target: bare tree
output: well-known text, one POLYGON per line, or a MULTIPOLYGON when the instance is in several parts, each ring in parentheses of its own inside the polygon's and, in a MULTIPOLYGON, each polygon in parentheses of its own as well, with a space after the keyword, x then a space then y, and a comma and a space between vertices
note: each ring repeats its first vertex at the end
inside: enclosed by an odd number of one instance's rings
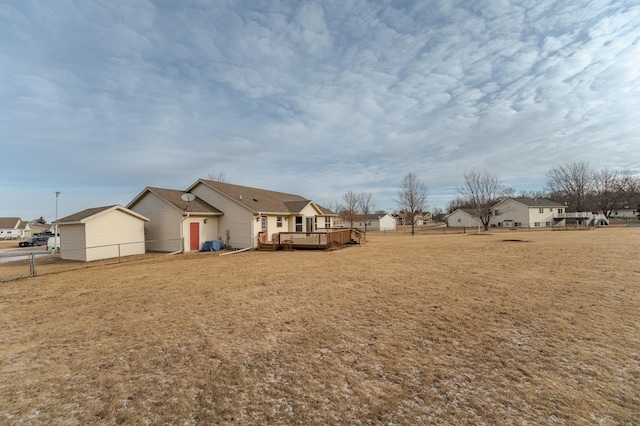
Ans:
POLYGON ((524 198, 549 198, 550 196, 546 191, 540 190, 519 190, 521 191, 517 191, 517 197, 524 198))
POLYGON ((497 175, 487 171, 475 170, 464 174, 464 178, 465 182, 463 187, 458 188, 458 191, 462 197, 475 211, 476 216, 484 226, 485 232, 488 228, 492 213, 492 207, 504 193, 505 189, 497 175))
POLYGON ((359 197, 357 193, 352 190, 348 190, 343 196, 343 201, 344 203, 342 211, 341 210, 343 220, 350 223, 350 227, 353 228, 353 222, 358 220, 358 214, 357 210, 359 201, 359 197))
POLYGON ((332 200, 323 205, 323 206, 329 210, 334 213, 339 213, 342 209, 341 203, 339 201, 333 200, 332 200))
POLYGON ((431 215, 432 213, 432 218, 434 218, 439 215, 443 214, 445 212, 439 207, 434 207, 432 210, 431 215))
POLYGON ((226 183, 230 183, 229 179, 223 171, 219 171, 217 172, 213 172, 208 174, 208 178, 211 180, 218 182, 226 183))
POLYGON ((371 220, 369 217, 375 210, 374 204, 372 200, 372 193, 368 192, 363 192, 358 195, 358 203, 359 213, 361 214, 362 218, 365 228, 365 233, 367 230, 367 226, 371 224, 371 220))
POLYGON ((458 209, 468 208, 472 208, 472 207, 469 202, 469 201, 461 197, 459 197, 455 199, 450 201, 447 205, 447 213, 451 213, 458 209))
POLYGON ((592 194, 594 206, 603 213, 606 217, 610 217, 613 211, 623 207, 631 187, 631 182, 630 177, 633 175, 628 171, 619 172, 614 169, 605 168, 598 171, 594 171, 592 177, 592 194))
POLYGON ((593 173, 588 164, 584 162, 572 162, 551 169, 547 174, 548 179, 547 186, 550 192, 558 195, 566 200, 569 211, 581 212, 586 210, 586 205, 587 197, 591 188, 593 173))
POLYGON ((423 212, 425 208, 427 196, 426 193, 426 187, 422 181, 412 172, 403 177, 398 195, 397 203, 400 210, 405 212, 407 221, 411 224, 411 236, 415 235, 415 228, 417 216, 418 214, 423 212))

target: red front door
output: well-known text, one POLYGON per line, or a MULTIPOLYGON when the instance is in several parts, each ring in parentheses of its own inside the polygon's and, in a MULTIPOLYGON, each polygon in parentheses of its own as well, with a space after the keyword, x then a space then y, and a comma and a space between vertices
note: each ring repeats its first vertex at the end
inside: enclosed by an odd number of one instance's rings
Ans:
POLYGON ((199 240, 199 223, 197 222, 194 222, 190 223, 190 251, 198 251, 200 247, 199 240))

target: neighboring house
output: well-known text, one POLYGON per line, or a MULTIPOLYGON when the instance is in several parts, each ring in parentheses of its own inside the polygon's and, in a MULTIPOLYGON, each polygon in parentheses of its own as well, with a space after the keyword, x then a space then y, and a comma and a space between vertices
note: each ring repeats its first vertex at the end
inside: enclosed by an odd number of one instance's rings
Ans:
POLYGON ((480 220, 476 215, 476 211, 473 209, 464 209, 460 208, 455 210, 451 213, 445 216, 445 221, 448 227, 454 227, 475 228, 479 226, 483 226, 480 220))
POLYGON ((55 232, 55 228, 54 225, 45 223, 45 224, 34 222, 29 225, 31 226, 30 227, 31 235, 33 235, 46 232, 55 232))
MULTIPOLYGON (((414 217, 414 224, 417 226, 421 226, 427 224, 431 219, 431 212, 417 212, 414 217)), ((409 215, 405 212, 401 211, 393 216, 395 220, 397 225, 401 226, 406 225, 408 226, 411 225, 409 215)))
POLYGON ((20 218, 16 217, 8 217, 6 218, 0 218, 0 240, 11 239, 23 238, 23 232, 21 229, 21 223, 23 223, 20 218))
POLYGON ((440 213, 432 217, 432 221, 435 222, 442 223, 446 223, 446 217, 449 216, 445 213, 440 213))
POLYGON ((334 222, 337 215, 312 201, 298 195, 283 193, 210 180, 199 179, 186 190, 205 202, 223 212, 219 219, 219 231, 226 246, 239 249, 258 247, 258 236, 262 235, 265 241, 271 241, 273 234, 281 232, 313 232, 334 227, 334 222))
POLYGON ((150 219, 120 205, 87 209, 63 218, 55 222, 58 226, 60 238, 60 257, 63 259, 83 261, 87 262, 102 259, 112 258, 145 253, 144 223, 150 219))
POLYGON ((634 209, 629 208, 625 208, 623 209, 618 209, 611 212, 610 218, 615 219, 636 219, 639 217, 640 213, 640 208, 634 209))
POLYGON ((30 223, 29 222, 21 221, 21 222, 18 228, 20 230, 21 234, 21 238, 27 238, 31 237, 32 233, 32 228, 30 223))
POLYGON ((147 187, 128 204, 128 208, 148 218, 149 222, 145 222, 145 236, 148 251, 172 252, 183 251, 199 251, 206 240, 218 240, 222 239, 219 226, 219 218, 224 213, 194 195, 183 191, 151 187, 147 187))
POLYGON ((396 219, 392 216, 386 213, 379 213, 375 214, 371 214, 363 217, 360 217, 358 221, 353 223, 355 227, 368 231, 379 231, 396 230, 396 219))
POLYGON ((490 226, 505 227, 551 227, 564 224, 564 221, 567 216, 565 205, 543 198, 508 198, 494 205, 492 209, 492 217, 490 221, 490 226))

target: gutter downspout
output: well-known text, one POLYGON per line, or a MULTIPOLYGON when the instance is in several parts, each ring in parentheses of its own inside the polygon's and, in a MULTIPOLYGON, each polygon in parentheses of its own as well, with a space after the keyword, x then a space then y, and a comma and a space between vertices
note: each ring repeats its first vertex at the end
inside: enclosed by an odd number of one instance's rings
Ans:
POLYGON ((254 248, 252 247, 248 247, 242 249, 228 252, 219 254, 219 256, 223 256, 227 255, 234 254, 246 251, 251 250, 254 248))
POLYGON ((184 234, 184 220, 185 222, 188 218, 189 220, 190 214, 186 212, 186 216, 184 216, 181 222, 180 231, 180 235, 181 243, 180 241, 181 246, 181 250, 180 250, 175 253, 185 253, 184 234))

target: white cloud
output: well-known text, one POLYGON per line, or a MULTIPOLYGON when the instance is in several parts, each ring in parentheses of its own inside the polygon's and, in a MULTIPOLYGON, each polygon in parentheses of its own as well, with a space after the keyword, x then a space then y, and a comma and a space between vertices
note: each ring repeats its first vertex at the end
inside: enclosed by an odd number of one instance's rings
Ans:
MULTIPOLYGON (((511 1, 386 3, 352 0, 338 3, 308 1, 292 3, 177 3, 153 1, 53 3, 40 1, 0 5, 0 79, 11 84, 0 86, 0 136, 9 143, 8 154, 18 154, 18 147, 27 146, 65 165, 46 181, 69 188, 82 182, 104 188, 154 185, 178 188, 219 169, 240 183, 324 198, 347 188, 379 193, 381 207, 389 208, 397 185, 408 171, 417 172, 435 194, 451 194, 466 168, 491 167, 507 180, 542 182, 545 171, 563 161, 587 159, 597 166, 628 167, 640 154, 637 144, 640 79, 636 58, 640 57, 640 7, 631 1, 579 4, 551 2, 520 3, 511 1)), ((42 176, 11 167, 0 171, 0 184, 20 181, 23 187, 40 188, 42 176)))

